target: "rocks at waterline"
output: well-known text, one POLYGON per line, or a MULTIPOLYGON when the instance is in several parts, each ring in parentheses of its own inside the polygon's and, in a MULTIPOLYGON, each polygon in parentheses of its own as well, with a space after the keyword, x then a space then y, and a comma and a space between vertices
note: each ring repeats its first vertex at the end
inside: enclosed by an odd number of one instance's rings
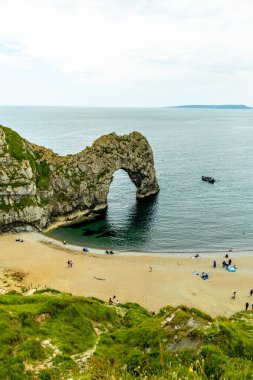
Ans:
POLYGON ((158 193, 159 189, 156 177, 152 149, 144 136, 137 132, 133 132, 128 135, 119 136, 115 133, 102 136, 95 141, 93 145, 74 155, 60 156, 51 150, 31 143, 24 139, 16 132, 8 128, 0 126, 0 231, 15 231, 36 229, 40 231, 56 221, 63 224, 77 222, 87 217, 99 212, 107 207, 107 196, 114 172, 119 169, 125 170, 136 187, 136 195, 139 199, 158 193))

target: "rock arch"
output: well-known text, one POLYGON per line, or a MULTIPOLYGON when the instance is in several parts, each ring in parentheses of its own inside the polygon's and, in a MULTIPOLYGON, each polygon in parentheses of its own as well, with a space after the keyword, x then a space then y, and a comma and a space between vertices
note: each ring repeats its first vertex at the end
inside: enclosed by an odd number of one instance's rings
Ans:
POLYGON ((63 223, 77 222, 102 210, 107 207, 107 197, 114 172, 119 169, 125 170, 136 187, 136 198, 143 198, 158 192, 159 188, 156 178, 152 149, 144 136, 137 132, 133 132, 128 135, 119 136, 115 133, 102 136, 95 141, 92 146, 86 148, 78 154, 65 156, 59 156, 51 150, 33 144, 22 138, 15 132, 8 128, 0 126, 0 230, 21 229, 33 228, 42 229, 57 220, 63 223))

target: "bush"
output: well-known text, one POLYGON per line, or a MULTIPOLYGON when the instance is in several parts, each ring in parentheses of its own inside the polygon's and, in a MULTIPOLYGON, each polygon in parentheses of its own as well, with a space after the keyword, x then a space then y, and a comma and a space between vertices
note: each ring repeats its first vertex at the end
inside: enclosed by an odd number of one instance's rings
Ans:
POLYGON ((201 349, 200 354, 203 359, 204 359, 203 364, 204 362, 204 372, 207 377, 215 380, 219 380, 225 373, 225 368, 228 361, 227 358, 219 347, 209 345, 211 346, 205 346, 201 349))
POLYGON ((28 339, 20 346, 17 352, 18 356, 25 360, 42 360, 46 358, 45 352, 44 349, 39 341, 34 339, 28 339))

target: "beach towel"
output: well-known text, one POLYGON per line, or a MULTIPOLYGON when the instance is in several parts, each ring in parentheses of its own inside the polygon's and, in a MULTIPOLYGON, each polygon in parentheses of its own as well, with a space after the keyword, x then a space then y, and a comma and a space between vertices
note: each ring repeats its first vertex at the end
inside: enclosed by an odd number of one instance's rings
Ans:
POLYGON ((236 272, 236 268, 233 266, 228 266, 227 270, 230 272, 236 272))

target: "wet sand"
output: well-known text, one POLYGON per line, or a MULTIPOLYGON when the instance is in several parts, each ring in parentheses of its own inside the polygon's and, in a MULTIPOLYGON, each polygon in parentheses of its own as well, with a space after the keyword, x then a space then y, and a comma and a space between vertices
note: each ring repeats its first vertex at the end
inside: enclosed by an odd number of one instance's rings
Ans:
POLYGON ((0 236, 0 268, 16 271, 21 271, 27 273, 22 283, 28 288, 37 288, 50 287, 76 295, 97 297, 107 302, 114 294, 119 302, 136 302, 152 311, 157 311, 162 307, 168 305, 176 306, 182 304, 192 307, 196 307, 212 316, 229 316, 235 312, 243 310, 246 302, 253 303, 253 297, 249 296, 250 289, 253 288, 253 252, 228 252, 229 256, 238 267, 237 273, 230 273, 221 267, 225 252, 210 254, 206 257, 195 259, 186 254, 182 257, 171 256, 139 255, 135 252, 126 254, 118 252, 114 255, 107 255, 101 250, 91 249, 89 253, 84 253, 80 247, 75 247, 55 241, 37 233, 23 233, 4 235, 0 236), (199 273, 204 272, 209 273, 209 280, 203 281, 200 276, 194 275, 195 271, 199 273), (69 269, 67 263, 71 259, 73 263, 73 267, 69 269), (212 267, 214 258, 217 262, 217 269, 212 267), (235 300, 231 299, 232 293, 237 291, 235 300), (19 238, 24 239, 23 243, 15 242, 19 238))

